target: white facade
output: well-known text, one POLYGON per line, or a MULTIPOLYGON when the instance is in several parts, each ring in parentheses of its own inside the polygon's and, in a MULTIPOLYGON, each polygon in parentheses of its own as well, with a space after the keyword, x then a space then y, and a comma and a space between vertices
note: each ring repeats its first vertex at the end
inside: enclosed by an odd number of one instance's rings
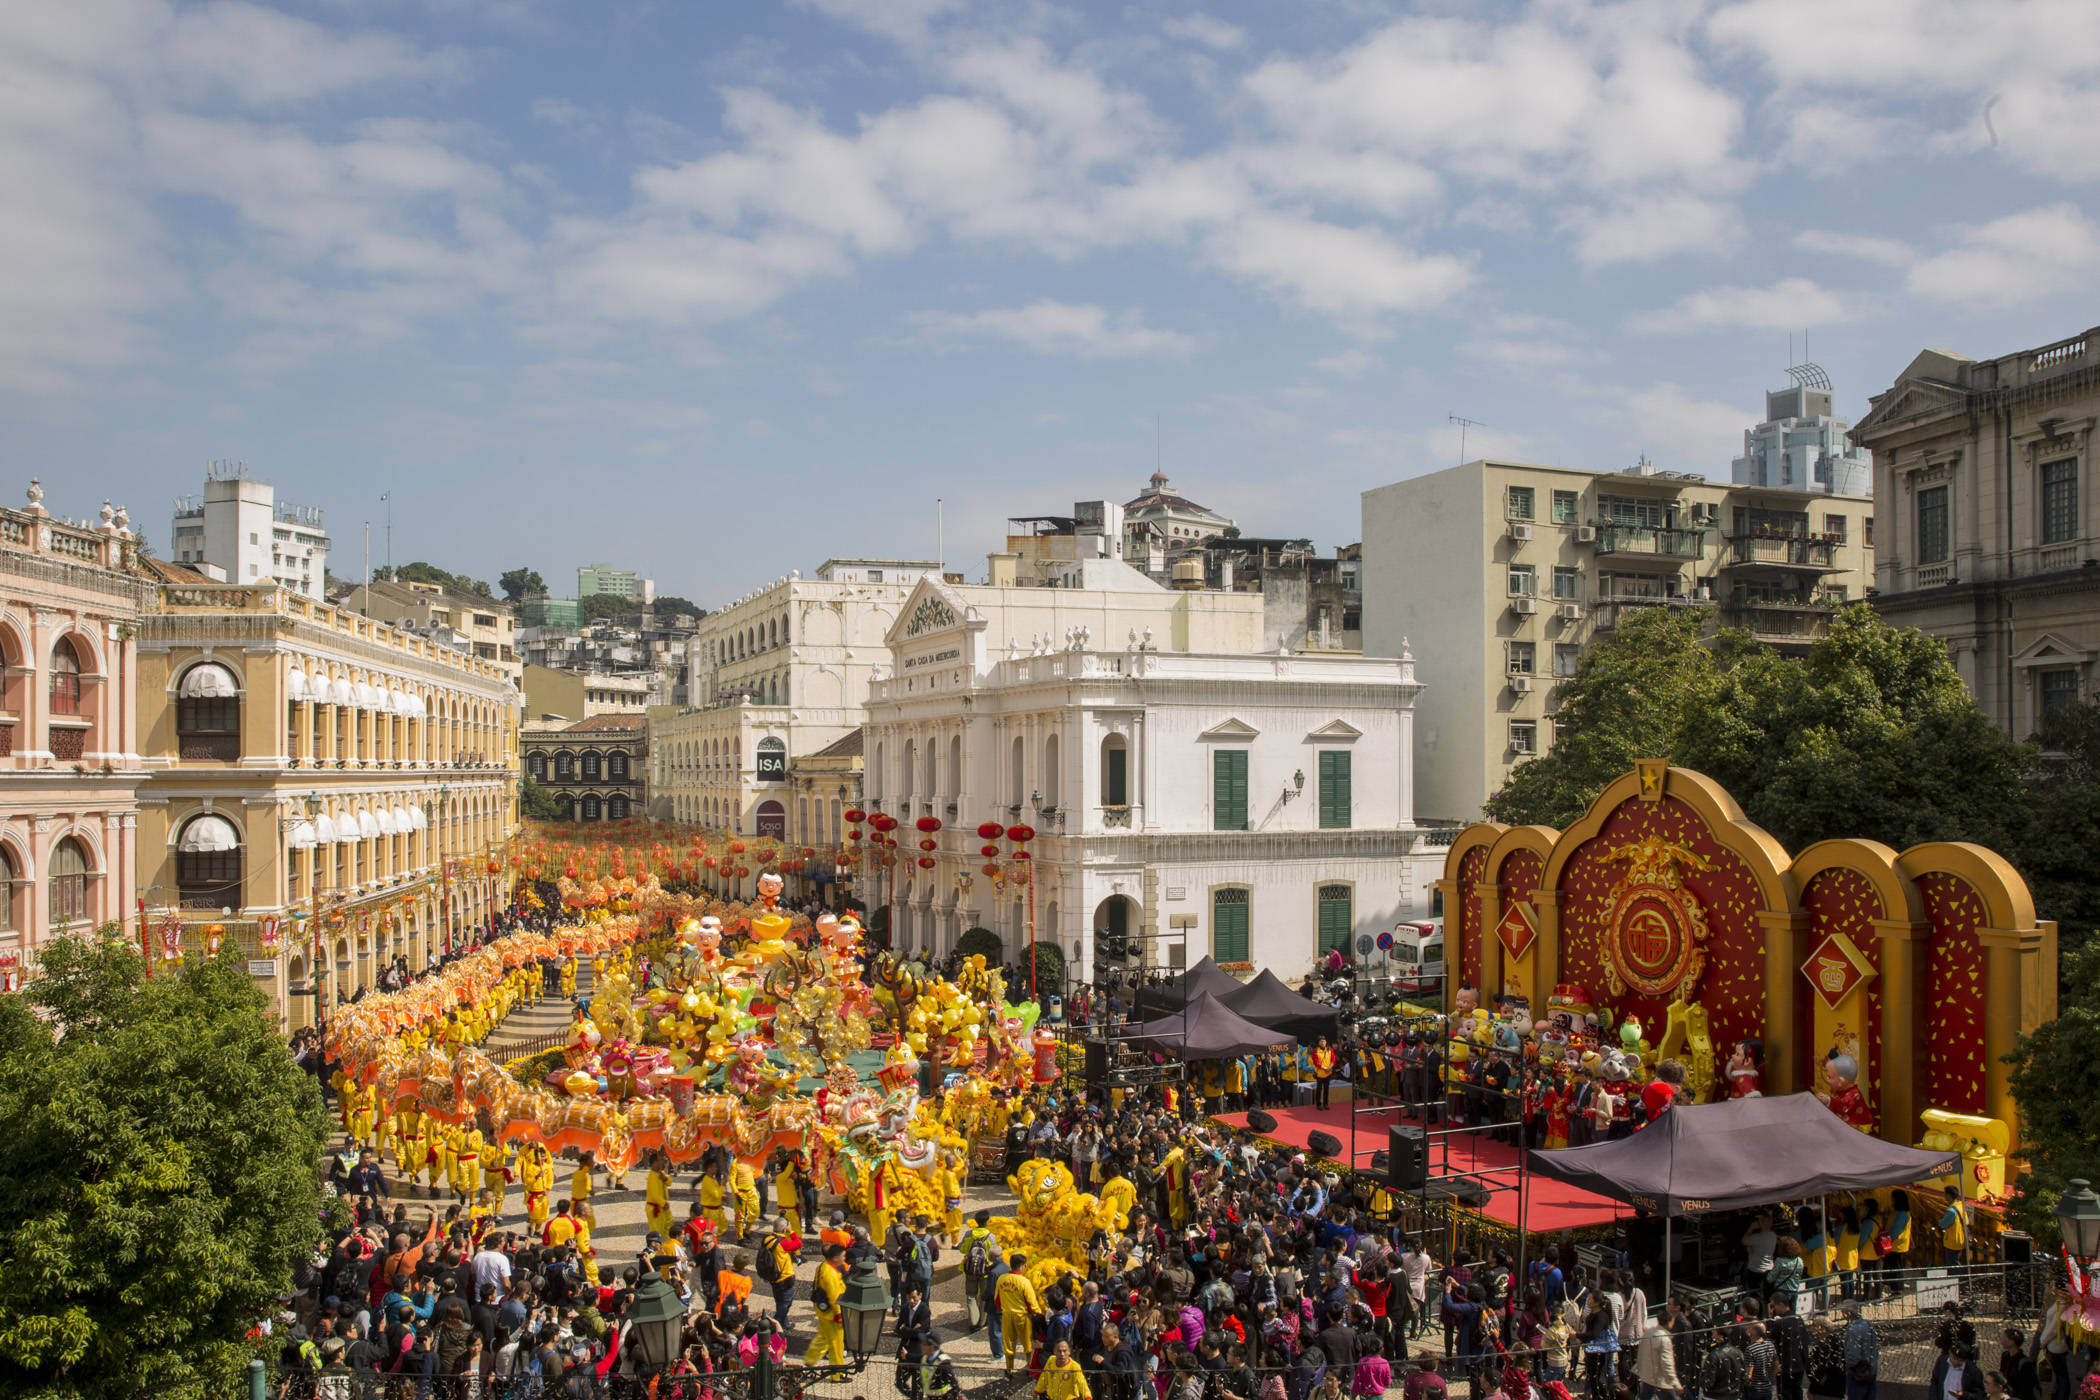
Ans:
POLYGON ((1740 485, 1780 487, 1810 492, 1861 497, 1872 495, 1872 458, 1848 439, 1851 423, 1833 416, 1834 396, 1829 380, 1818 366, 1804 365, 1791 370, 1798 382, 1786 390, 1767 392, 1766 420, 1744 432, 1744 455, 1732 460, 1731 481, 1740 485))
POLYGON ((1194 543, 1232 528, 1235 521, 1178 494, 1164 472, 1158 470, 1148 479, 1146 491, 1123 506, 1121 533, 1124 541, 1123 558, 1141 564, 1149 558, 1156 544, 1162 553, 1177 546, 1194 543))
POLYGON ((226 582, 247 586, 272 582, 306 596, 321 600, 326 586, 326 560, 330 545, 321 508, 277 505, 272 484, 249 477, 243 464, 214 464, 201 497, 178 500, 172 521, 170 549, 175 562, 207 568, 226 582))
POLYGON ((1426 850, 1413 821, 1413 661, 1261 653, 1259 596, 1171 591, 1112 563, 1118 588, 1076 590, 922 584, 891 634, 889 672, 871 685, 863 743, 865 802, 899 819, 900 862, 892 872, 863 869, 856 894, 893 910, 896 945, 945 951, 970 926, 996 930, 1014 956, 1033 936, 1056 943, 1086 976, 1121 964, 1095 960, 1097 933, 1124 934, 1154 965, 1189 965, 1206 953, 1295 976, 1312 967, 1322 927, 1350 943, 1426 913, 1443 852, 1426 850), (983 873, 979 823, 1036 827, 1031 889, 997 884, 983 873), (917 866, 918 818, 942 820, 934 869, 917 866))

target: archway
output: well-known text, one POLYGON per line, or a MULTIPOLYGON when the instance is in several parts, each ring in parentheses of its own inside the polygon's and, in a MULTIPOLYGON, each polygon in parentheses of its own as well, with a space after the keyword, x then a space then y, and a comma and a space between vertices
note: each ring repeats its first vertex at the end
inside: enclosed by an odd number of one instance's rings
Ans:
POLYGON ((779 800, 769 799, 757 805, 754 814, 755 823, 754 835, 785 840, 786 832, 786 809, 779 800))
POLYGON ((1126 895, 1110 895, 1097 904, 1091 922, 1095 974, 1097 978, 1104 972, 1133 958, 1137 952, 1134 937, 1141 921, 1141 911, 1135 901, 1126 895))

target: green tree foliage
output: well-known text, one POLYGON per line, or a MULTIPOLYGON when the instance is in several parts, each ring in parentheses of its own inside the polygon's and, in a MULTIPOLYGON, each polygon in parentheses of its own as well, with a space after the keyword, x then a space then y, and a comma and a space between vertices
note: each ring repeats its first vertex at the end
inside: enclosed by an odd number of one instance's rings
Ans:
POLYGON ((984 956, 989 964, 995 966, 1004 960, 1004 943, 998 934, 992 930, 981 926, 974 926, 960 935, 955 946, 958 954, 965 958, 972 956, 984 956))
POLYGON ((2030 786, 2027 834, 2014 858, 2029 882, 2040 917, 2057 920, 2065 948, 2086 944, 2100 922, 2100 883, 2091 878, 2093 852, 2100 849, 2100 703, 2086 702, 2048 716, 2036 738, 2039 750, 2030 786))
POLYGON ((461 574, 457 575, 424 561, 418 561, 388 569, 374 570, 374 578, 435 585, 449 592, 484 598, 494 598, 490 587, 486 582, 461 574))
POLYGON ((707 611, 686 598, 675 595, 658 594, 651 605, 655 614, 660 620, 682 614, 688 614, 696 618, 705 616, 707 611))
POLYGON ((315 1166, 329 1132, 316 1084, 292 1064, 243 965, 231 955, 147 980, 139 953, 107 928, 104 937, 59 939, 42 950, 42 976, 23 993, 0 1001, 0 1239, 6 1239, 7 1267, 0 1270, 0 1393, 56 1397, 219 1396, 244 1392, 243 1368, 255 1349, 245 1336, 290 1285, 294 1265, 320 1238, 322 1195, 315 1166))
POLYGON ((584 622, 592 622, 634 613, 640 611, 639 604, 619 595, 606 593, 600 593, 584 596, 578 600, 584 622))
POLYGON ((562 819, 562 814, 554 793, 547 787, 527 778, 521 781, 520 790, 521 815, 529 820, 554 821, 562 819))
POLYGON ((1027 954, 1025 949, 1017 973, 1018 985, 1010 989, 1008 995, 1010 1000, 1028 999, 1032 996, 1040 1001, 1055 993, 1061 993, 1066 960, 1062 951, 1054 942, 1038 941, 1033 948, 1035 986, 1031 990, 1027 954))
POLYGON ((536 570, 522 567, 505 571, 499 577, 498 582, 505 598, 513 604, 522 601, 525 597, 546 592, 546 587, 542 577, 536 570))
POLYGON ((2012 1056, 2011 1088, 2021 1107, 2021 1155, 2024 1160, 2011 1212, 2017 1225, 2048 1245, 2059 1240, 2053 1210, 2069 1179, 2100 1180, 2100 943, 2089 943, 2065 957, 2058 1017, 2021 1038, 2012 1056))

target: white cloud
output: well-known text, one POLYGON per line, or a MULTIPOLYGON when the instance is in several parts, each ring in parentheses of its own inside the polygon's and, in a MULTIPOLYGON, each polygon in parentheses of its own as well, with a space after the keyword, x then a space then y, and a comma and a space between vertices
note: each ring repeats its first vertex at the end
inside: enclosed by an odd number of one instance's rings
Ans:
POLYGON ((1964 230, 1959 245, 1918 262, 1909 270, 1908 287, 1914 293, 1949 302, 1996 306, 2013 305, 2048 296, 2067 296, 2088 285, 2100 262, 2100 235, 2091 219, 2074 205, 2063 203, 2029 210, 1964 230))
POLYGON ((1894 267, 1905 266, 1916 260, 1915 249, 1899 239, 1822 230, 1805 230, 1796 236, 1796 245, 1806 251, 1862 260, 1894 267))
POLYGON ((1193 12, 1188 15, 1163 21, 1160 28, 1170 36, 1185 39, 1214 50, 1238 49, 1246 41, 1246 32, 1238 26, 1201 12, 1193 12))
POLYGON ((1366 330, 1374 329, 1385 315, 1436 308, 1465 289, 1474 276, 1468 261, 1450 255, 1420 253, 1400 246, 1372 227, 1345 227, 1293 216, 1263 213, 1248 216, 1215 236, 1212 255, 1224 269, 1269 288, 1304 307, 1366 330))
POLYGON ((454 52, 421 50, 396 36, 374 33, 339 34, 309 20, 238 0, 222 1, 178 12, 159 53, 173 75, 196 93, 232 94, 249 105, 268 106, 316 100, 374 84, 455 79, 464 72, 464 60, 454 52))
POLYGON ((1768 287, 1725 286, 1709 288, 1681 295, 1669 308, 1630 315, 1625 320, 1626 329, 1638 334, 1680 334, 1713 329, 1760 329, 1809 328, 1844 320, 1848 313, 1842 298, 1807 278, 1786 278, 1768 287))
POLYGON ((969 313, 923 313, 913 319, 927 336, 937 340, 990 337, 1009 340, 1040 353, 1088 357, 1123 357, 1186 353, 1195 346, 1194 338, 1180 333, 1147 327, 1135 311, 1113 316, 1099 305, 1081 305, 1043 299, 1024 306, 988 309, 969 313))
POLYGON ((1626 415, 1631 418, 1638 448, 1657 460, 1662 467, 1711 473, 1715 463, 1725 463, 1738 453, 1748 418, 1740 405, 1692 398, 1673 382, 1662 382, 1645 389, 1623 393, 1626 415))
POLYGON ((963 9, 967 0, 791 0, 797 7, 815 11, 837 20, 901 41, 919 40, 936 22, 963 9))
POLYGON ((1378 356, 1359 348, 1352 348, 1315 360, 1314 367, 1319 371, 1346 379, 1356 379, 1383 366, 1383 361, 1378 356))
POLYGON ((1595 267, 1621 262, 1647 262, 1686 252, 1722 253, 1731 250, 1740 239, 1739 213, 1732 204, 1686 195, 1671 197, 1629 199, 1608 207, 1578 210, 1567 219, 1577 236, 1576 255, 1586 266, 1595 267))

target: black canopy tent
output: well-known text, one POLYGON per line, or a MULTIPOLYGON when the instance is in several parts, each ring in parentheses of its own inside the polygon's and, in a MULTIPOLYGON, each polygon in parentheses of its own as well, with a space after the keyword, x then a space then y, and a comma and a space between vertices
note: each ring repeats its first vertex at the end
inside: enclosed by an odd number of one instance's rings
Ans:
POLYGON ((1146 1022, 1138 1027, 1135 1036, 1188 1061, 1229 1058, 1272 1047, 1295 1044, 1297 1039, 1286 1032, 1264 1028, 1238 1015, 1213 994, 1205 993, 1192 999, 1185 1012, 1146 1022))
MULTIPOLYGON (((1838 1192, 1902 1185, 1947 1175, 1960 1169, 1960 1153, 1903 1147, 1860 1133, 1808 1093, 1672 1108, 1651 1124, 1628 1137, 1571 1148, 1530 1152, 1531 1167, 1553 1178, 1623 1202, 1666 1219, 1746 1208, 1838 1192)), ((1669 1254, 1665 1247, 1667 1297, 1669 1254)))
POLYGON ((1238 1014, 1257 1025, 1288 1031, 1302 1041, 1324 1036, 1334 1040, 1338 1035, 1339 1019, 1336 1009, 1311 1000, 1292 990, 1269 970, 1265 969, 1253 981, 1221 995, 1219 999, 1238 1014))
POLYGON ((1161 1015, 1179 1012, 1185 1004, 1206 993, 1221 997, 1244 990, 1243 984, 1220 967, 1212 956, 1206 954, 1200 961, 1181 975, 1161 985, 1141 989, 1136 998, 1141 1015, 1161 1015))

